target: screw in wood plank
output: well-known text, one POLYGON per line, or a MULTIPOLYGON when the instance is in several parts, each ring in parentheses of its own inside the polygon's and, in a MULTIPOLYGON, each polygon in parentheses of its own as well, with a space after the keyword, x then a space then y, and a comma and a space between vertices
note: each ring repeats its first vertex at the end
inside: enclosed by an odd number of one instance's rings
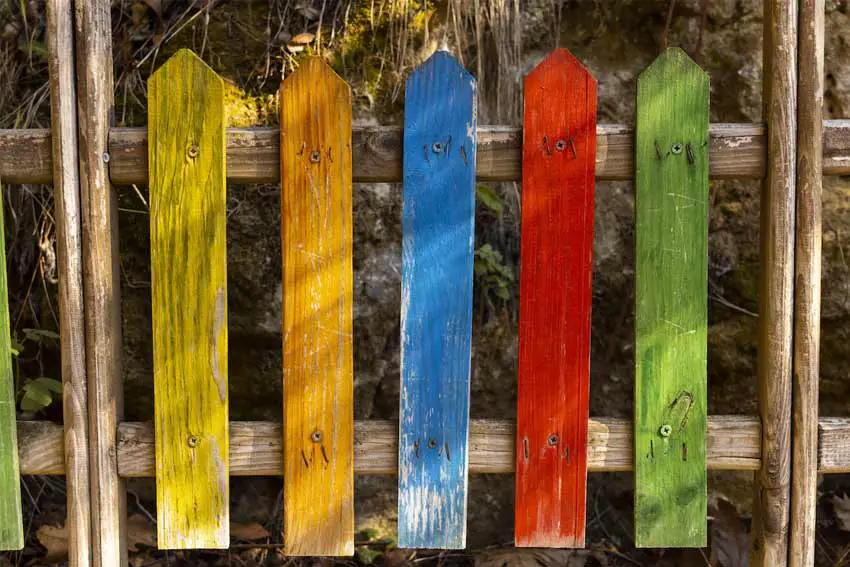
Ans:
POLYGON ((559 439, 558 435, 553 433, 549 436, 547 441, 550 446, 554 446, 558 443, 559 439))
POLYGON ((311 152, 310 157, 310 162, 315 164, 319 163, 321 158, 321 154, 319 150, 315 150, 311 152))
POLYGON ((671 152, 676 155, 678 155, 682 153, 683 148, 682 144, 678 143, 676 143, 671 146, 671 152))
POLYGON ((110 154, 108 152, 104 152, 102 155, 102 159, 104 163, 109 163, 109 162, 111 158, 110 154))
POLYGON ((437 447, 437 443, 436 440, 432 439, 431 438, 428 442, 428 447, 432 449, 436 448, 437 447))
POLYGON ((566 141, 562 139, 558 139, 560 140, 557 140, 555 145, 556 151, 561 152, 563 152, 566 148, 566 141))
POLYGON ((187 440, 187 443, 190 448, 194 448, 198 446, 200 442, 200 438, 199 437, 194 435, 190 435, 187 440))
POLYGON ((661 426, 659 430, 659 434, 663 437, 669 437, 672 431, 672 427, 668 424, 665 424, 661 426))
POLYGON ((438 142, 434 142, 432 145, 432 151, 437 154, 441 153, 443 151, 443 147, 442 143, 438 142))
POLYGON ((321 443, 323 438, 323 433, 319 430, 314 430, 311 434, 311 441, 314 443, 321 443))
POLYGON ((196 158, 199 154, 199 148, 197 144, 192 144, 194 145, 190 146, 187 152, 188 157, 192 159, 196 158))

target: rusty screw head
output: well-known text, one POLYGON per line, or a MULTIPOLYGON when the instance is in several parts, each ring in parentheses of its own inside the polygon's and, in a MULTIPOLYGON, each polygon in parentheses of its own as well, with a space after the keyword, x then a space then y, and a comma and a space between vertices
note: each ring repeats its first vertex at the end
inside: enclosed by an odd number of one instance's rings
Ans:
POLYGON ((190 448, 194 448, 198 446, 200 442, 200 438, 199 437, 194 435, 190 435, 187 440, 187 443, 190 448))
POLYGON ((315 443, 319 443, 323 440, 323 435, 321 431, 320 430, 316 430, 311 433, 311 441, 315 443))
POLYGON ((437 444, 435 440, 434 439, 430 439, 428 442, 428 447, 432 449, 436 448, 437 446, 437 444))
POLYGON ((669 424, 665 424, 660 427, 659 432, 660 435, 665 438, 670 436, 672 431, 672 427, 669 424))
POLYGON ((682 153, 683 148, 682 144, 678 143, 676 143, 671 146, 671 152, 674 154, 678 155, 682 153))
POLYGON ((310 162, 316 164, 320 162, 321 155, 320 151, 316 150, 315 150, 311 152, 310 157, 310 162))
POLYGON ((566 141, 562 139, 558 139, 555 145, 556 150, 560 152, 564 151, 566 148, 566 141))
POLYGON ((559 439, 558 435, 553 433, 549 436, 547 441, 550 446, 554 446, 558 443, 559 439))
POLYGON ((433 152, 438 154, 442 152, 443 150, 443 145, 439 142, 434 142, 432 145, 432 150, 433 152))

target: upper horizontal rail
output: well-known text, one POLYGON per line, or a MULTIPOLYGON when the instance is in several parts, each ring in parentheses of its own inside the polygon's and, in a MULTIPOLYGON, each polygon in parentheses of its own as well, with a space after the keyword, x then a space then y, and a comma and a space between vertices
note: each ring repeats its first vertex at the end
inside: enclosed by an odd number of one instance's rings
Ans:
MULTIPOLYGON (((759 124, 719 124, 710 125, 710 176, 715 179, 754 179, 763 177, 765 165, 765 128, 759 124)), ((228 133, 227 162, 227 179, 236 183, 274 183, 280 180, 279 133, 278 128, 229 128, 228 133)), ((7 183, 52 183, 51 131, 37 129, 0 130, 0 177, 7 183)), ((402 129, 397 127, 370 126, 353 128, 353 181, 358 182, 399 182, 402 178, 402 129)), ((522 132, 520 128, 493 126, 480 127, 477 160, 477 176, 480 181, 518 181, 521 177, 522 132)), ((145 128, 116 128, 111 130, 108 159, 112 182, 118 185, 147 183, 147 132, 145 128)), ((626 180, 632 178, 634 167, 633 129, 630 125, 597 125, 597 178, 605 180, 626 180)), ((850 174, 850 120, 824 121, 824 150, 823 171, 825 175, 850 174)))

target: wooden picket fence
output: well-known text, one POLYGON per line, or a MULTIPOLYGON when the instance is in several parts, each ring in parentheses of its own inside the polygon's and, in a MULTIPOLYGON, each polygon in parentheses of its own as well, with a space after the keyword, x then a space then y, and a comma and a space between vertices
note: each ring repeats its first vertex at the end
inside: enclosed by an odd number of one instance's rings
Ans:
POLYGON ((350 87, 319 58, 305 58, 280 87, 281 128, 226 129, 223 80, 190 51, 179 51, 150 77, 147 129, 110 129, 111 63, 109 1, 49 0, 53 131, 0 131, 0 175, 6 183, 53 183, 57 194, 65 425, 15 421, 4 267, 0 267, 0 549, 24 546, 18 474, 66 474, 72 566, 126 564, 124 478, 156 477, 158 546, 163 549, 228 548, 230 475, 283 475, 284 549, 290 555, 346 556, 354 553, 354 474, 398 474, 398 545, 413 548, 456 549, 465 547, 468 473, 516 473, 516 546, 584 547, 587 471, 635 471, 635 542, 640 547, 698 547, 707 545, 707 468, 757 471, 751 562, 763 566, 813 564, 816 474, 850 471, 850 420, 817 416, 821 175, 850 174, 850 121, 822 122, 823 0, 766 0, 765 124, 709 124, 709 77, 678 48, 667 49, 638 77, 635 127, 596 124, 596 80, 566 49, 557 49, 526 77, 523 130, 477 125, 476 81, 449 52, 439 51, 411 73, 406 83, 404 128, 352 128, 350 87), (228 421, 226 241, 226 181, 280 182, 283 271, 283 424, 228 421), (760 417, 707 415, 707 224, 709 179, 763 178, 759 373, 760 417), (353 182, 404 181, 400 421, 355 421, 353 403, 353 182), (521 264, 517 422, 469 419, 475 180, 522 180, 521 264), (634 179, 636 247, 635 421, 589 417, 590 325, 595 179, 634 179), (110 184, 149 183, 155 403, 153 424, 121 422, 120 307, 114 198, 110 184))

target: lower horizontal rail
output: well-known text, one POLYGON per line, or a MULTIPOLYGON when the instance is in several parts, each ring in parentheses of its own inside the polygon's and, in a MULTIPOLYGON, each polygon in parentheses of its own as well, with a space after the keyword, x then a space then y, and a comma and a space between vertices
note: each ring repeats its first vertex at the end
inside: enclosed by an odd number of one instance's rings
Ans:
MULTIPOLYGON (((265 422, 230 422, 230 469, 233 476, 282 476, 282 431, 279 423, 265 422)), ((760 466, 760 426, 758 418, 743 416, 709 416, 707 458, 709 468, 731 470, 757 470, 760 466)), ((513 473, 515 460, 515 422, 505 420, 472 420, 470 427, 470 473, 513 473)), ((589 420, 588 453, 588 470, 593 471, 627 471, 632 469, 633 456, 632 435, 633 425, 630 420, 609 418, 589 420)), ((21 474, 42 475, 64 475, 62 427, 51 422, 20 421, 18 425, 21 474)), ((398 422, 383 421, 356 421, 355 426, 355 474, 397 474, 398 422)), ((153 477, 155 473, 154 448, 154 429, 151 423, 126 422, 119 425, 118 454, 119 475, 123 477, 153 477)), ((850 419, 846 427, 850 434, 850 419)))
MULTIPOLYGON (((708 468, 718 470, 757 470, 760 466, 760 424, 758 418, 747 416, 709 416, 708 425, 707 454, 708 468)), ((282 474, 281 424, 269 422, 231 422, 231 474, 235 476, 278 476, 282 474)), ((45 421, 19 421, 17 425, 21 473, 31 475, 64 475, 63 429, 61 425, 45 421)), ((515 422, 505 420, 472 420, 470 430, 470 472, 475 473, 510 473, 514 472, 515 422)), ((633 463, 632 421, 623 419, 599 418, 589 420, 588 467, 590 471, 630 471, 633 463)), ((394 421, 375 420, 355 422, 355 473, 360 474, 397 474, 398 424, 394 421)), ((125 422, 119 425, 118 466, 121 477, 154 477, 154 431, 151 423, 125 422)), ((821 417, 819 421, 818 470, 825 474, 850 473, 850 418, 821 417)))

